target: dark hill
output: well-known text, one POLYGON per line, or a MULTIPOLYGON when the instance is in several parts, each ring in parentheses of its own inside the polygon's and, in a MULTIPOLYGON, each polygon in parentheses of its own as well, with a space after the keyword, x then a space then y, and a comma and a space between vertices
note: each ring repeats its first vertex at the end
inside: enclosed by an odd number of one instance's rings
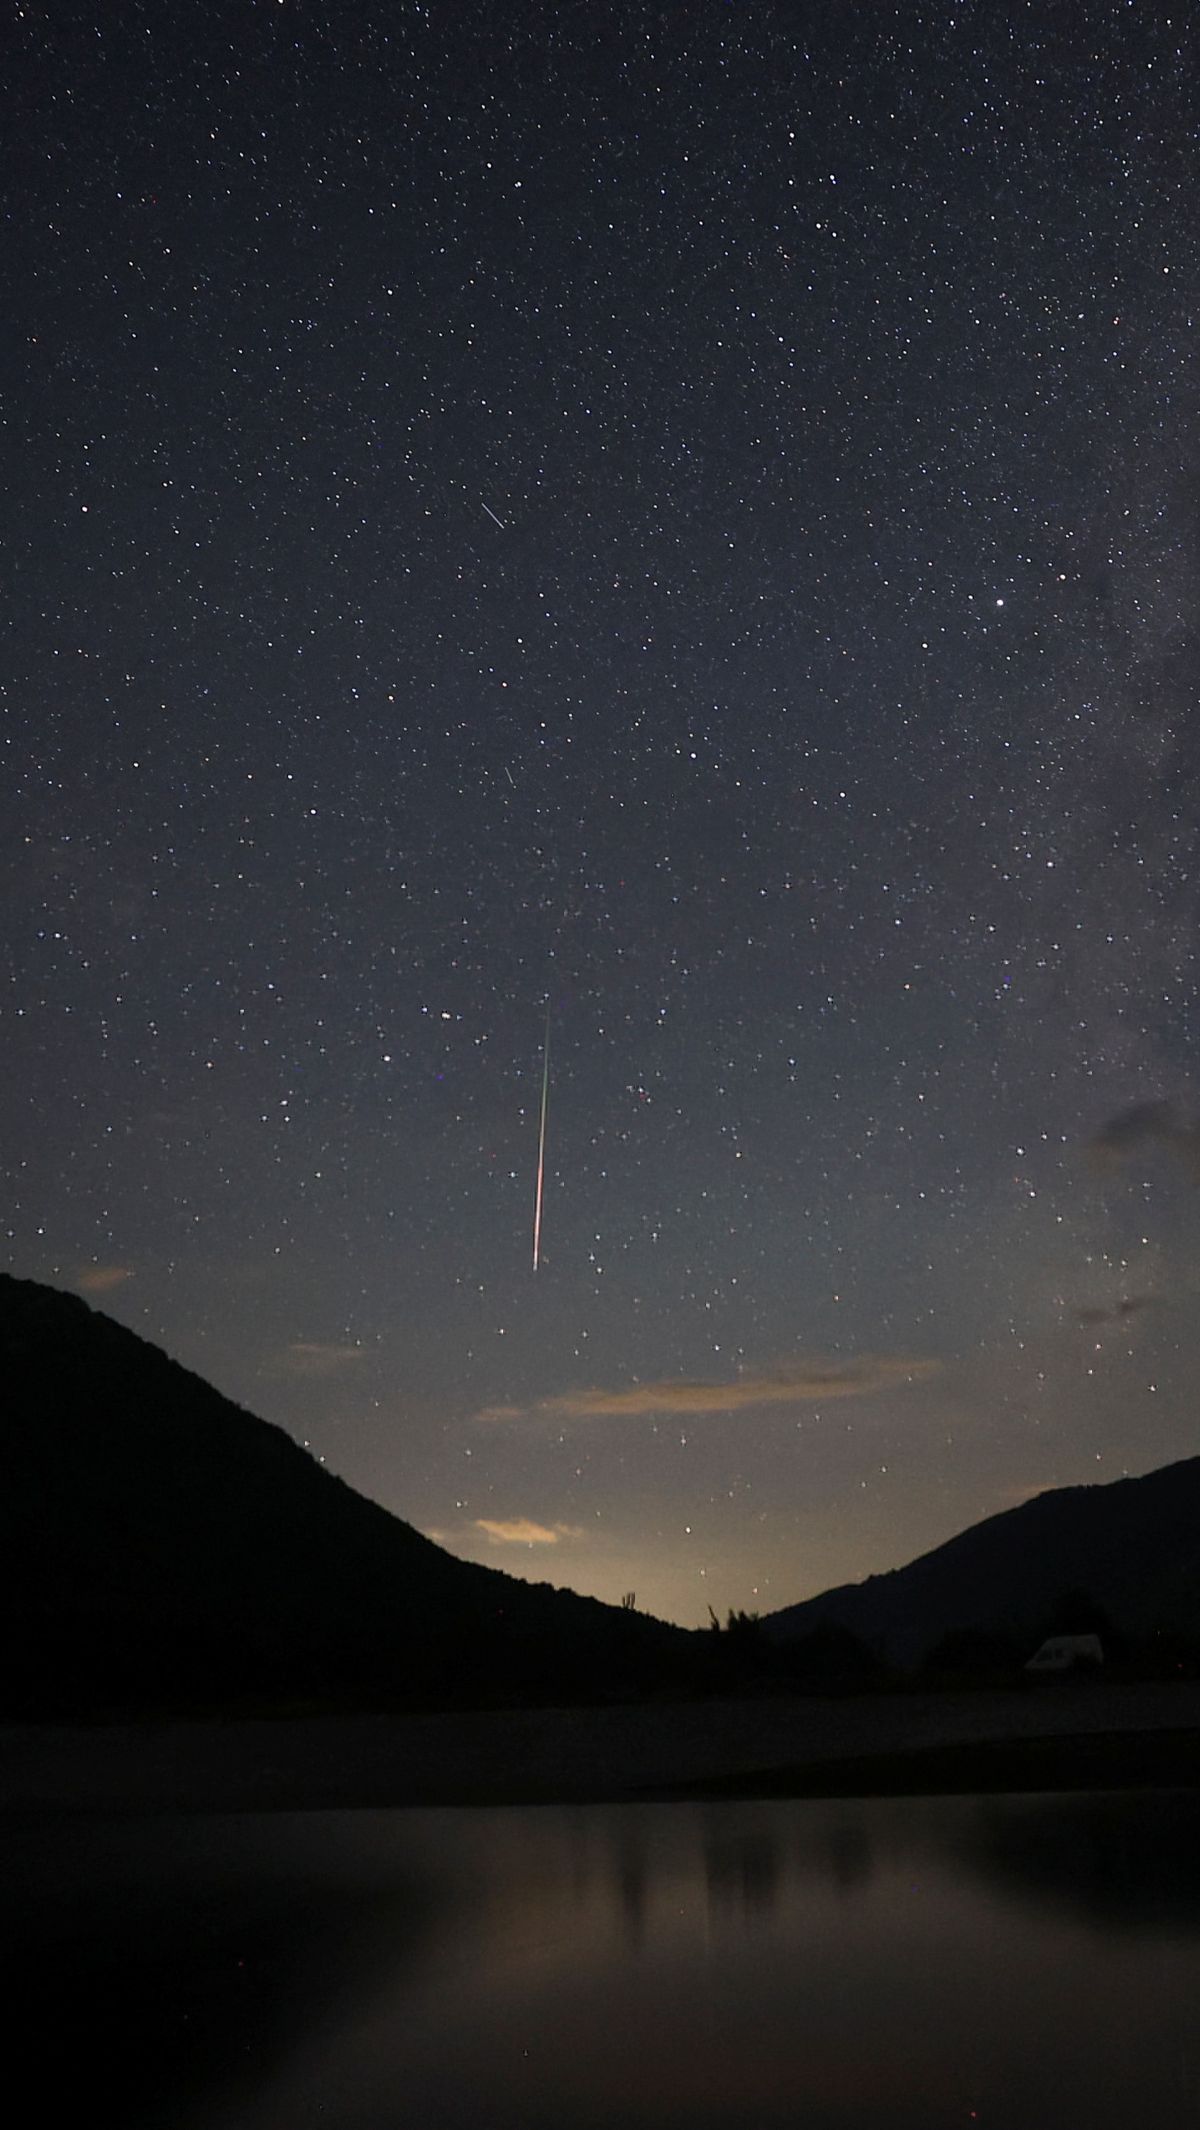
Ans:
POLYGON ((981 1522, 899 1570, 841 1587, 770 1615, 762 1631, 775 1643, 794 1642, 823 1628, 848 1630, 890 1663, 909 1668, 924 1661, 948 1636, 991 1637, 996 1646, 1031 1651, 1046 1631, 1071 1631, 1062 1607, 1103 1615, 1124 1641, 1144 1647, 1158 1636, 1200 1638, 1200 1463, 1198 1456, 1136 1478, 1053 1491, 981 1522))
POLYGON ((145 1341, 70 1294, 0 1275, 3 1481, 0 1507, 0 1709, 34 1714, 300 1700, 346 1704, 480 1703, 642 1691, 685 1669, 696 1638, 644 1617, 458 1560, 318 1466, 284 1431, 247 1413, 145 1341))

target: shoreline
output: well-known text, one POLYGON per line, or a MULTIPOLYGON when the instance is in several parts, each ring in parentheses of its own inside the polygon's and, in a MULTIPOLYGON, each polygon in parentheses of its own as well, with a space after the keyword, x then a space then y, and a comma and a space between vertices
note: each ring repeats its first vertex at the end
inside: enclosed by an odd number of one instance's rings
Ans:
POLYGON ((1024 1691, 920 1692, 830 1700, 773 1698, 459 1713, 145 1721, 104 1726, 0 1725, 0 1816, 427 1808, 660 1801, 689 1798, 946 1794, 953 1791, 1025 1791, 1080 1788, 1200 1787, 1200 1682, 1087 1682, 1024 1691))
POLYGON ((1200 1789, 1200 1729, 1061 1734, 957 1743, 888 1754, 821 1761, 747 1774, 704 1779, 672 1794, 697 1799, 810 1799, 985 1795, 1026 1795, 1073 1792, 1200 1789))

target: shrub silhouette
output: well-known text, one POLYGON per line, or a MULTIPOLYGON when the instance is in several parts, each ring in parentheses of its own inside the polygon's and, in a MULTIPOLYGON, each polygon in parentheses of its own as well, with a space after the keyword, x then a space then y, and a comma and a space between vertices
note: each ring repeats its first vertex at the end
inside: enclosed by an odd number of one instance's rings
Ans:
POLYGON ((1030 1653, 1029 1637, 1014 1628, 987 1628, 968 1626, 951 1629, 931 1649, 921 1667, 922 1674, 942 1679, 983 1680, 1012 1672, 1022 1664, 1030 1653))
POLYGON ((849 1628, 827 1621, 817 1626, 812 1633, 795 1642, 784 1645, 779 1652, 786 1662, 786 1675, 791 1685, 803 1691, 836 1693, 872 1690, 886 1684, 891 1676, 888 1667, 874 1650, 849 1628))

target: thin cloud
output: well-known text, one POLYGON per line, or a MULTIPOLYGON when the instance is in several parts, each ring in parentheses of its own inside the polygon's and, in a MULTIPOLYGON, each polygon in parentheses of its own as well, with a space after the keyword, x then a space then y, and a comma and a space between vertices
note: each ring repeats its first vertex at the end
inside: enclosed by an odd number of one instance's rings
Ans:
POLYGON ((1200 1183, 1200 1125, 1186 1121, 1171 1102, 1156 1101, 1132 1106, 1109 1119, 1089 1141, 1089 1151, 1094 1161, 1104 1168, 1121 1168, 1132 1158, 1146 1149, 1162 1147, 1177 1160, 1194 1182, 1200 1183))
POLYGON ((95 1265, 84 1268, 77 1277, 76 1284, 81 1291, 87 1294, 100 1294, 109 1293, 133 1277, 132 1267, 114 1265, 95 1265))
POLYGON ((731 1381, 672 1379, 615 1389, 593 1388, 544 1398, 529 1408, 485 1408, 479 1419, 512 1418, 535 1414, 561 1419, 718 1413, 782 1404, 821 1403, 844 1397, 870 1395, 930 1380, 941 1372, 942 1364, 935 1359, 903 1356, 870 1355, 848 1360, 811 1359, 769 1372, 742 1376, 731 1381))
POLYGON ((526 1518, 496 1520, 479 1518, 474 1520, 474 1528, 484 1533, 489 1539, 502 1544, 520 1544, 528 1546, 556 1545, 564 1538, 577 1539, 583 1535, 579 1528, 563 1524, 548 1527, 526 1518))
POLYGON ((289 1343, 271 1364, 271 1373, 312 1377, 328 1377, 339 1373, 363 1359, 364 1348, 359 1344, 298 1340, 289 1343))
POLYGON ((1092 1327, 1121 1322, 1159 1306, 1158 1298, 1152 1295, 1137 1295, 1119 1300, 1114 1305, 1085 1307, 1077 1310, 1076 1319, 1081 1326, 1092 1327))

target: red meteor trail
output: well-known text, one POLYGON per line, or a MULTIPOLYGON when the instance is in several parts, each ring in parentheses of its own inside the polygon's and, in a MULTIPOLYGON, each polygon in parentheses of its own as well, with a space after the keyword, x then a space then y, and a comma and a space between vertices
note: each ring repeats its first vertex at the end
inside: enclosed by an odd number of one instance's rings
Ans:
POLYGON ((535 1273, 539 1270, 544 1178, 544 1162, 547 1118, 550 1016, 550 1004, 547 1000, 543 1054, 543 1072, 541 1096, 537 1169, 533 1231, 532 1264, 535 1273))

